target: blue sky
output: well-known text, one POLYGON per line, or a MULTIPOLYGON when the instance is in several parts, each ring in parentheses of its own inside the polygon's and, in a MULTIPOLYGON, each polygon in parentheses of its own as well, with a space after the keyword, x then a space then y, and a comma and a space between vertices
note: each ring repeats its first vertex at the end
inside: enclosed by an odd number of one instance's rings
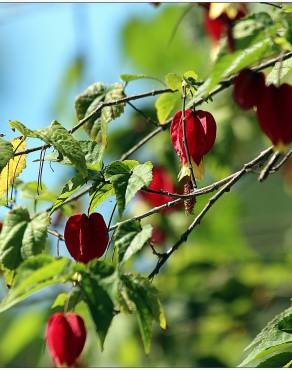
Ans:
MULTIPOLYGON (((10 139, 16 135, 7 127, 8 120, 19 120, 30 128, 34 129, 48 126, 53 119, 59 119, 51 108, 54 97, 57 93, 64 71, 81 46, 86 51, 87 72, 76 95, 93 82, 100 81, 110 83, 118 81, 120 73, 133 71, 127 60, 122 56, 121 28, 131 15, 152 15, 156 9, 147 3, 142 4, 120 3, 111 4, 105 3, 72 4, 68 3, 58 4, 50 4, 21 3, 17 4, 0 4, 0 48, 1 52, 0 65, 0 132, 5 134, 6 139, 10 139)), ((67 175, 64 167, 55 165, 53 174, 48 168, 44 173, 43 181, 49 188, 67 175)), ((39 153, 34 153, 29 156, 26 170, 22 173, 21 178, 26 181, 37 180, 38 164, 31 161, 38 158, 39 153)), ((69 109, 74 113, 74 96, 69 103, 69 109)), ((30 140, 28 146, 40 145, 40 141, 30 140)), ((60 121, 65 127, 72 127, 72 122, 60 121)), ((107 218, 108 210, 108 205, 105 210, 107 218)))

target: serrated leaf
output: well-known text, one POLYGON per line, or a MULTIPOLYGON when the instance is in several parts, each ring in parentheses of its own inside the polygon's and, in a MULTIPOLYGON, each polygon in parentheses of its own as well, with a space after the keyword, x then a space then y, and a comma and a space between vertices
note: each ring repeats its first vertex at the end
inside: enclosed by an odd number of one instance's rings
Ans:
MULTIPOLYGON (((15 180, 26 166, 26 155, 19 155, 9 160, 7 164, 2 170, 0 174, 0 200, 5 195, 9 187, 15 180)), ((13 148, 14 153, 21 152, 25 150, 26 145, 25 141, 21 138, 16 138, 11 141, 13 148)))
POLYGON ((161 94, 157 100, 156 99, 155 105, 157 116, 160 123, 161 124, 163 124, 179 103, 181 98, 179 91, 174 93, 167 93, 161 94))
POLYGON ((65 282, 71 277, 71 271, 72 261, 66 258, 57 258, 45 255, 41 255, 32 257, 21 264, 18 268, 14 286, 3 300, 0 304, 0 313, 10 308, 24 299, 33 293, 47 286, 59 283, 65 282))
POLYGON ((134 222, 129 222, 120 226, 117 230, 115 236, 115 244, 117 248, 118 252, 119 258, 120 263, 124 263, 126 261, 130 258, 142 248, 152 236, 152 225, 146 225, 142 227, 141 226, 139 221, 132 221, 134 222))
POLYGON ((58 197, 56 201, 53 205, 51 211, 50 209, 50 214, 52 214, 56 209, 61 207, 65 200, 66 200, 78 190, 80 189, 80 188, 84 183, 84 179, 77 175, 76 175, 66 183, 62 190, 61 194, 58 197))
POLYGON ((102 149, 101 145, 97 143, 94 141, 86 140, 88 141, 81 141, 79 142, 82 150, 85 156, 86 164, 87 168, 93 170, 97 171, 101 169, 101 163, 102 155, 101 153, 102 149))
MULTIPOLYGON (((100 83, 95 83, 85 90, 82 94, 78 96, 75 102, 75 107, 78 119, 78 121, 89 115, 105 102, 114 101, 122 98, 125 96, 122 84, 118 83, 113 84, 108 87, 100 83)), ((108 123, 119 116, 123 112, 124 104, 120 104, 110 107, 106 107, 92 118, 88 120, 84 126, 85 130, 91 138, 97 142, 102 144, 102 150, 105 147, 107 138, 106 129, 108 123)))
POLYGON ((286 310, 278 315, 271 321, 267 324, 265 328, 261 331, 250 345, 245 350, 250 352, 247 356, 239 366, 242 367, 250 366, 252 367, 257 366, 258 363, 268 359, 273 356, 280 351, 285 351, 288 347, 292 346, 292 335, 288 332, 282 330, 291 319, 292 313, 292 306, 286 310))
POLYGON ((41 253, 45 247, 45 242, 47 235, 47 226, 49 222, 48 215, 46 212, 38 214, 31 220, 27 209, 19 207, 14 209, 7 214, 4 220, 2 230, 0 236, 0 260, 4 267, 10 269, 14 269, 25 259, 32 255, 41 253))
POLYGON ((126 194, 126 205, 128 204, 131 199, 135 196, 137 192, 145 186, 146 187, 149 185, 152 180, 152 174, 153 164, 149 161, 148 161, 143 164, 139 164, 133 168, 132 173, 129 179, 126 194))
POLYGON ((112 321, 114 314, 114 306, 112 301, 110 297, 103 287, 100 286, 96 280, 87 275, 83 277, 82 285, 83 299, 87 304, 93 320, 95 325, 96 331, 100 340, 101 349, 103 350, 104 343, 107 333, 112 321))
POLYGON ((168 73, 165 77, 165 81, 168 87, 173 90, 177 90, 181 91, 182 89, 182 77, 175 73, 168 73))
POLYGON ((276 85, 281 82, 284 77, 289 73, 292 71, 292 58, 287 59, 281 62, 277 62, 274 66, 269 74, 267 75, 266 80, 266 85, 274 84, 276 85))
POLYGON ((209 93, 213 90, 220 81, 228 77, 244 68, 252 66, 266 56, 271 54, 273 50, 272 46, 273 44, 271 37, 266 37, 255 43, 243 50, 237 51, 229 55, 225 55, 216 62, 211 72, 210 77, 206 80, 202 86, 200 86, 194 99, 195 100, 200 96, 207 97, 209 93))
POLYGON ((32 130, 29 129, 24 125, 20 122, 18 121, 9 121, 9 124, 12 129, 16 129, 25 137, 37 138, 38 137, 36 133, 32 130))
POLYGON ((147 162, 139 165, 137 161, 115 161, 108 166, 105 172, 105 176, 106 180, 110 181, 113 186, 115 193, 119 211, 120 216, 122 215, 125 208, 128 203, 143 186, 148 186, 152 179, 152 166, 151 162, 147 162))
POLYGON ((78 141, 57 121, 53 121, 49 127, 35 131, 38 137, 44 141, 48 144, 53 146, 58 152, 67 157, 80 173, 84 178, 87 174, 87 171, 85 157, 80 145, 78 141))
POLYGON ((99 204, 105 200, 110 196, 114 194, 114 189, 112 184, 104 183, 100 183, 102 184, 98 184, 94 191, 91 192, 89 206, 89 214, 91 214, 96 208, 99 204))
POLYGON ((0 173, 7 164, 12 157, 13 159, 13 147, 11 143, 1 138, 0 139, 0 154, 1 152, 0 161, 0 173))
POLYGON ((149 280, 138 275, 130 274, 132 275, 122 275, 121 279, 127 291, 127 295, 129 299, 133 302, 136 308, 136 313, 140 331, 146 353, 149 353, 150 351, 152 332, 152 325, 154 319, 158 321, 162 327, 166 326, 165 318, 158 297, 158 293, 156 289, 151 284, 149 280))
POLYGON ((31 219, 26 228, 23 235, 21 251, 21 255, 24 260, 32 256, 39 254, 44 251, 45 244, 47 237, 47 227, 50 221, 49 216, 47 212, 43 212, 38 214, 31 219))

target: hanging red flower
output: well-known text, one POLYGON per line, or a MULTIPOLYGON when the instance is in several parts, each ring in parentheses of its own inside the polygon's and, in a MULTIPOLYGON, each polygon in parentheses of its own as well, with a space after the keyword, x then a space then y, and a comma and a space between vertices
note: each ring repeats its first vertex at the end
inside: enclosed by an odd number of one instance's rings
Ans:
POLYGON ((265 78, 264 74, 260 72, 256 72, 248 69, 244 69, 237 75, 234 81, 234 87, 233 94, 235 100, 242 109, 246 110, 256 106, 262 94, 265 87, 265 78))
POLYGON ((60 312, 52 315, 48 321, 46 333, 46 342, 51 356, 56 366, 60 367, 67 366, 73 366, 80 355, 84 347, 86 339, 86 330, 83 319, 78 315, 74 313, 69 313, 65 314, 60 312))
MULTIPOLYGON (((198 179, 202 179, 203 175, 202 158, 205 155, 210 151, 214 144, 216 136, 216 123, 214 118, 211 113, 201 110, 194 112, 190 109, 185 111, 185 130, 188 149, 195 173, 195 174, 198 179)), ((187 175, 190 176, 188 168, 188 160, 183 139, 183 128, 182 111, 178 111, 174 116, 171 125, 170 131, 172 144, 177 154, 182 165, 182 170, 179 179, 187 175)))
POLYGON ((92 213, 89 217, 85 214, 77 214, 70 217, 67 222, 65 227, 64 236, 65 242, 69 252, 76 261, 87 263, 91 260, 102 256, 106 250, 109 239, 107 227, 101 214, 97 213, 92 213))
POLYGON ((261 97, 257 106, 257 115, 260 126, 262 130, 269 138, 277 149, 283 152, 292 141, 292 123, 291 119, 292 115, 292 85, 285 83, 277 87, 274 85, 266 86, 261 95, 261 97))

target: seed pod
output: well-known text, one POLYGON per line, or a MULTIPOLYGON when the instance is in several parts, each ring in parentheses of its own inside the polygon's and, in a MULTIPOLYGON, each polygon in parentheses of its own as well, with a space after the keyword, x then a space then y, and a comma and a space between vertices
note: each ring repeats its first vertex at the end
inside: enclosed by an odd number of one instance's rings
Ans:
POLYGON ((265 87, 265 78, 263 73, 255 72, 248 69, 243 69, 234 80, 234 87, 233 94, 235 100, 242 109, 246 110, 256 106, 262 94, 265 87))
MULTIPOLYGON (((177 192, 176 191, 174 183, 169 173, 163 168, 158 166, 154 168, 152 174, 152 180, 148 188, 152 190, 159 191, 163 191, 173 193, 177 192)), ((150 206, 155 207, 160 206, 164 204, 173 200, 174 198, 165 195, 157 194, 149 192, 141 191, 140 195, 150 206)), ((166 213, 174 210, 177 206, 172 207, 164 208, 163 212, 166 213)))
MULTIPOLYGON (((185 130, 188 149, 190 157, 193 162, 196 176, 198 179, 202 179, 202 168, 198 169, 202 164, 203 156, 209 152, 214 144, 216 136, 216 123, 211 113, 201 110, 194 112, 190 109, 185 111, 185 130)), ((183 130, 182 111, 178 111, 174 116, 171 124, 170 131, 172 144, 176 152, 183 167, 187 168, 188 160, 183 140, 183 130)))
MULTIPOLYGON (((190 215, 192 212, 193 208, 195 204, 195 197, 191 198, 189 198, 185 200, 184 199, 184 203, 185 211, 186 215, 190 215)), ((191 179, 189 179, 184 185, 184 193, 185 195, 189 194, 193 191, 193 187, 191 179)))
POLYGON ((70 217, 67 222, 65 227, 64 236, 65 242, 69 252, 76 261, 87 263, 92 259, 101 257, 104 253, 107 247, 108 241, 109 241, 108 230, 103 218, 99 213, 92 213, 89 217, 85 214, 77 214, 70 217))
POLYGON ((79 315, 72 313, 65 314, 60 312, 52 315, 48 321, 46 333, 46 342, 51 356, 57 367, 64 366, 72 366, 80 355, 84 347, 86 339, 86 330, 83 319, 79 315))
POLYGON ((292 86, 285 83, 278 87, 274 85, 266 86, 257 105, 257 115, 260 126, 262 130, 269 138, 277 149, 281 151, 285 150, 287 146, 292 142, 292 125, 291 121, 292 113, 292 86))

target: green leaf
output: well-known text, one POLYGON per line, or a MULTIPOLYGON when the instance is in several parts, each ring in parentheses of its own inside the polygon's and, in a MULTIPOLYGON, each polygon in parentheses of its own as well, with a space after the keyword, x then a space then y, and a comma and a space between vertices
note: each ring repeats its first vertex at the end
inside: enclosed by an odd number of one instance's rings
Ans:
POLYGON ((10 308, 24 299, 33 293, 47 286, 59 283, 65 282, 71 277, 71 271, 72 261, 66 258, 57 258, 45 255, 40 255, 29 258, 18 267, 15 283, 6 296, 2 301, 0 305, 0 313, 10 308))
POLYGON ((129 82, 140 79, 150 79, 155 80, 161 82, 163 82, 162 81, 155 77, 150 76, 143 74, 121 74, 120 77, 124 82, 129 82))
POLYGON ((277 353, 281 352, 285 352, 288 347, 292 347, 292 335, 290 334, 291 324, 292 310, 292 306, 280 314, 276 316, 273 320, 268 323, 265 328, 261 331, 250 345, 245 350, 250 352, 247 356, 239 366, 242 367, 252 367, 256 366, 261 362, 265 361, 277 353))
POLYGON ((91 214, 96 208, 99 204, 105 200, 110 196, 114 194, 114 189, 112 184, 105 183, 101 183, 96 186, 95 190, 92 190, 90 195, 89 210, 89 214, 91 214))
POLYGON ((83 299, 87 304, 93 320, 95 325, 96 331, 100 340, 101 349, 103 350, 104 343, 107 333, 112 321, 114 314, 114 306, 112 301, 110 297, 103 287, 101 287, 96 279, 94 279, 88 275, 84 275, 82 282, 82 287, 83 299))
POLYGON ((60 293, 56 298, 51 308, 54 311, 66 311, 71 312, 69 311, 74 311, 76 305, 80 302, 81 298, 81 291, 79 288, 75 288, 75 289, 71 291, 68 293, 60 293))
POLYGON ((58 197, 51 210, 50 209, 50 214, 52 214, 56 209, 61 207, 65 200, 66 200, 78 190, 79 190, 82 185, 84 185, 84 179, 82 178, 78 175, 76 175, 66 183, 62 190, 61 194, 58 197))
POLYGON ((292 71, 292 58, 288 58, 290 59, 285 60, 282 62, 277 62, 274 66, 269 74, 267 75, 266 80, 266 84, 268 85, 273 84, 278 85, 276 84, 281 83, 282 79, 289 73, 292 71))
POLYGON ((122 275, 121 279, 127 291, 127 295, 129 299, 133 302, 136 308, 136 314, 146 354, 150 352, 152 332, 152 328, 153 320, 159 321, 161 327, 164 328, 166 327, 166 323, 163 311, 160 303, 158 297, 158 293, 156 289, 152 285, 148 279, 137 275, 132 274, 130 275, 122 275))
POLYGON ((27 209, 19 207, 14 209, 7 214, 4 220, 3 227, 0 236, 0 260, 4 267, 10 269, 14 269, 25 259, 32 255, 39 254, 44 250, 47 233, 47 226, 49 222, 48 214, 45 212, 41 213, 30 219, 27 209))
POLYGON ((255 36, 261 31, 273 25, 273 20, 269 14, 265 12, 260 12, 252 14, 245 17, 242 20, 235 22, 233 30, 234 37, 238 44, 238 40, 250 38, 255 36))
MULTIPOLYGON (((95 83, 87 88, 82 94, 77 97, 75 105, 78 121, 93 113, 102 103, 117 100, 122 98, 125 96, 122 84, 118 83, 113 84, 108 87, 100 83, 95 83)), ((102 144, 102 149, 100 155, 101 155, 106 145, 107 139, 107 124, 112 120, 118 117, 123 112, 124 104, 120 104, 103 108, 102 111, 97 112, 95 116, 89 119, 84 126, 85 130, 91 138, 97 142, 102 144)))
POLYGON ((149 185, 152 180, 152 174, 153 164, 149 161, 148 161, 143 164, 139 164, 133 168, 131 176, 130 176, 127 188, 126 195, 126 204, 128 204, 131 199, 135 196, 137 192, 145 186, 146 187, 149 185))
POLYGON ((163 124, 167 118, 168 118, 172 111, 177 107, 180 102, 181 97, 179 92, 175 92, 177 93, 165 93, 159 96, 155 103, 155 107, 157 112, 157 116, 160 123, 163 124))
POLYGON ((95 141, 88 140, 86 141, 81 141, 79 142, 82 150, 85 156, 86 164, 87 168, 92 170, 99 171, 101 168, 101 162, 102 156, 101 152, 102 150, 101 145, 95 142, 95 141))
POLYGON ((165 81, 168 87, 173 90, 177 90, 181 91, 182 89, 182 77, 175 73, 168 73, 165 77, 165 81))
MULTIPOLYGON (((104 84, 98 82, 91 85, 75 99, 75 108, 78 120, 80 121, 94 111, 100 104, 103 99, 106 92, 106 88, 104 84)), ((95 119, 90 119, 86 124, 89 125, 94 123, 95 119)))
POLYGON ((12 157, 13 159, 13 147, 11 143, 1 138, 0 139, 0 154, 1 152, 0 161, 0 173, 7 164, 12 157))
POLYGON ((20 122, 18 121, 9 121, 9 123, 10 127, 14 130, 17 129, 23 136, 27 137, 36 138, 38 137, 36 133, 32 130, 29 129, 24 125, 20 122))
POLYGON ((151 162, 147 162, 139 165, 137 161, 115 161, 109 165, 106 169, 105 174, 105 178, 112 183, 115 193, 119 211, 120 216, 122 215, 125 208, 128 203, 143 186, 148 186, 152 179, 152 168, 153 166, 151 162))
POLYGON ((273 45, 271 37, 266 37, 255 43, 243 50, 237 51, 229 55, 225 55, 217 61, 212 70, 210 76, 198 90, 195 99, 201 96, 207 97, 209 93, 213 90, 220 81, 228 77, 246 67, 249 67, 260 61, 261 59, 270 54, 273 50, 272 45, 273 45))
POLYGON ((47 236, 47 227, 50 221, 49 216, 47 212, 42 212, 33 217, 27 225, 23 235, 21 251, 22 259, 26 259, 30 257, 41 253, 44 249, 47 236))
POLYGON ((146 242, 151 238, 152 234, 152 225, 146 225, 142 228, 139 221, 131 221, 133 222, 128 222, 119 226, 115 234, 115 244, 117 248, 119 257, 119 261, 122 263, 129 259, 133 255, 141 249, 142 249, 146 242))
POLYGON ((58 150, 58 152, 67 157, 80 173, 84 178, 87 174, 87 171, 85 157, 80 145, 78 141, 57 121, 53 121, 49 127, 35 131, 38 137, 45 141, 47 144, 51 145, 58 150))

